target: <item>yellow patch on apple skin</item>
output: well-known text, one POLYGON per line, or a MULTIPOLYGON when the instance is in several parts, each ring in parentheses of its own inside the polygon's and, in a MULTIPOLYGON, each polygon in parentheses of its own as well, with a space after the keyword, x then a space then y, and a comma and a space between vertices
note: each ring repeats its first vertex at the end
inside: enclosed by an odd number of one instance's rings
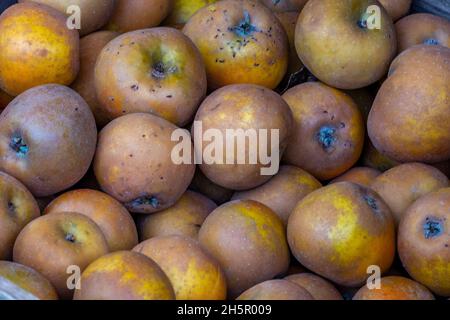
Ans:
POLYGON ((119 284, 122 286, 127 286, 138 296, 145 300, 151 300, 156 298, 161 299, 169 299, 173 298, 172 293, 170 289, 165 282, 159 279, 159 274, 155 269, 151 274, 149 269, 144 272, 126 261, 120 253, 114 253, 98 259, 94 262, 83 272, 82 277, 86 278, 98 274, 112 274, 113 277, 120 273, 119 284))
POLYGON ((187 264, 180 265, 175 263, 170 264, 170 268, 165 268, 164 271, 171 281, 174 289, 177 300, 200 300, 204 299, 213 300, 222 300, 226 298, 226 281, 224 276, 220 269, 213 264, 206 261, 201 262, 196 258, 194 257, 189 260, 187 264))
POLYGON ((57 26, 54 21, 49 22, 47 17, 40 12, 27 10, 22 14, 4 20, 1 27, 2 31, 0 34, 0 53, 0 67, 0 77, 10 93, 16 95, 34 86, 47 83, 58 83, 68 85, 74 79, 76 70, 73 67, 73 52, 68 40, 67 33, 63 33, 56 30, 57 26), (12 39, 17 39, 13 42, 12 43, 12 39))
POLYGON ((419 257, 415 257, 418 259, 416 264, 410 266, 409 270, 408 270, 412 277, 421 283, 429 287, 433 290, 437 290, 434 288, 442 288, 442 290, 446 290, 447 294, 450 294, 450 287, 448 284, 448 279, 450 279, 450 264, 448 260, 443 257, 437 256, 430 260, 428 259, 422 259, 419 257))
POLYGON ((236 208, 244 219, 245 217, 247 225, 256 229, 256 233, 250 232, 249 233, 254 239, 256 241, 262 241, 265 247, 274 251, 279 250, 278 243, 286 238, 284 227, 280 219, 274 214, 270 215, 266 208, 254 203, 245 202, 237 204, 236 208))

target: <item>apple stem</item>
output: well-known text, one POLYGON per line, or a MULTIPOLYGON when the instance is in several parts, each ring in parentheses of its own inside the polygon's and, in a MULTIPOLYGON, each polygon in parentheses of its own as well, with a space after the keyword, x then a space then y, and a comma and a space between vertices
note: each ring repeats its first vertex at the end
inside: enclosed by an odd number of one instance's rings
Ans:
POLYGON ((144 197, 135 198, 137 199, 131 201, 129 204, 129 206, 133 207, 137 207, 145 205, 149 205, 156 209, 159 207, 159 201, 156 197, 152 196, 151 197, 147 196, 142 196, 144 197))
POLYGON ((75 236, 71 233, 67 233, 65 237, 65 240, 70 242, 73 243, 75 242, 75 236))

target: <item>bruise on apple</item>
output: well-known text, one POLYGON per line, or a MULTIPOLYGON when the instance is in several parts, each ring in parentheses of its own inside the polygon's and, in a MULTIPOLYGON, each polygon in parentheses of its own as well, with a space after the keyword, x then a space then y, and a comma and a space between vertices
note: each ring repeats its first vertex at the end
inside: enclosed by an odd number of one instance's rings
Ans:
POLYGON ((281 81, 287 69, 289 45, 283 27, 275 16, 268 8, 253 0, 227 0, 215 3, 200 9, 186 24, 183 31, 198 47, 205 63, 208 79, 208 85, 211 90, 230 84, 247 83, 261 85, 271 89, 275 88, 281 81))

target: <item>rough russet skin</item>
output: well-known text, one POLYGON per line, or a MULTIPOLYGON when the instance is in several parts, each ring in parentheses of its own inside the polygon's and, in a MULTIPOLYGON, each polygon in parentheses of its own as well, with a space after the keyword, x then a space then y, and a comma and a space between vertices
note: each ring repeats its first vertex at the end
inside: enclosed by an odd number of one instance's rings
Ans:
POLYGON ((32 220, 40 216, 40 211, 37 203, 32 195, 23 184, 13 177, 0 171, 0 260, 9 260, 12 256, 12 252, 15 240, 21 230, 32 220))
POLYGON ((50 282, 44 277, 39 273, 33 269, 23 265, 17 263, 6 261, 0 261, 0 277, 4 278, 9 281, 13 283, 17 286, 33 295, 41 300, 57 300, 58 296, 54 288, 50 282))
POLYGON ((332 180, 330 183, 341 182, 346 181, 350 182, 357 183, 366 187, 370 187, 371 184, 374 180, 377 177, 382 173, 375 169, 368 167, 354 167, 340 176, 332 180))
POLYGON ((219 207, 208 216, 200 229, 199 238, 201 245, 217 259, 226 275, 228 290, 228 298, 235 298, 245 290, 263 281, 269 280, 288 271, 290 257, 286 239, 286 234, 282 222, 272 210, 260 203, 250 200, 240 200, 227 203, 219 207))
POLYGON ((227 0, 214 3, 199 10, 186 24, 182 31, 197 45, 205 63, 208 79, 208 85, 210 89, 216 89, 230 84, 247 83, 264 86, 270 89, 274 89, 284 77, 287 69, 289 45, 284 29, 274 14, 266 7, 254 0, 227 0))
POLYGON ((322 186, 318 180, 305 171, 297 167, 287 165, 283 165, 277 174, 264 184, 251 190, 237 192, 233 195, 232 200, 244 199, 255 200, 271 208, 279 217, 286 226, 290 214, 300 200, 308 194, 322 186))
POLYGON ((238 297, 237 300, 315 300, 312 296, 307 290, 300 286, 292 282, 284 280, 269 280, 258 284, 247 290, 238 297))
POLYGON ((312 296, 316 300, 343 300, 342 296, 336 288, 328 281, 314 274, 305 272, 305 273, 294 274, 286 277, 284 279, 294 283, 302 287, 308 291, 312 296))
POLYGON ((399 226, 398 237, 398 251, 403 265, 410 276, 414 279, 427 287, 436 294, 445 297, 450 297, 450 236, 449 232, 450 228, 450 188, 445 188, 422 197, 409 207, 402 219, 399 226))
POLYGON ((19 0, 19 2, 32 2, 39 3, 50 6, 58 10, 66 16, 69 6, 74 5, 78 6, 80 8, 81 20, 81 24, 80 35, 86 35, 103 27, 108 21, 113 11, 116 0, 19 0))
POLYGON ((384 82, 377 95, 369 115, 368 124, 368 134, 373 144, 382 154, 400 162, 418 162, 435 163, 450 159, 450 122, 448 118, 450 111, 450 49, 442 46, 435 46, 421 45, 412 47, 399 55, 392 63, 388 79, 384 82))
POLYGON ((64 86, 51 84, 35 87, 26 91, 14 99, 0 115, 0 169, 12 175, 24 183, 34 196, 40 197, 54 194, 68 188, 80 180, 87 171, 90 165, 95 151, 97 139, 97 131, 94 118, 91 111, 86 103, 76 92, 64 86))
POLYGON ((450 21, 444 18, 435 15, 424 13, 410 15, 400 20, 395 24, 398 40, 398 49, 400 53, 415 45, 424 44, 428 43, 435 46, 436 44, 447 47, 450 47, 450 21))
POLYGON ((173 205, 182 195, 186 190, 194 175, 195 167, 192 160, 189 164, 182 164, 178 165, 173 162, 171 156, 172 151, 179 142, 171 140, 171 135, 178 127, 163 119, 146 113, 135 113, 126 115, 112 121, 100 132, 97 150, 93 165, 96 177, 103 191, 109 194, 124 204, 126 208, 132 212, 141 213, 151 213, 163 210, 173 205))
POLYGON ((412 0, 379 0, 379 1, 386 10, 390 17, 391 17, 393 21, 396 21, 407 14, 408 14, 409 11, 411 6, 412 0))
POLYGON ((399 165, 387 171, 380 175, 370 184, 370 188, 377 192, 383 199, 390 208, 393 214, 396 224, 398 224, 408 207, 418 199, 427 194, 449 186, 448 178, 441 172, 432 166, 419 163, 408 163, 399 165))
POLYGON ((137 223, 139 229, 140 241, 159 236, 178 235, 197 239, 199 230, 202 224, 210 212, 212 212, 217 206, 214 202, 201 194, 187 190, 175 204, 168 208, 159 212, 148 215, 143 215, 138 218, 137 223))
MULTIPOLYGON (((226 129, 256 130, 258 137, 258 146, 260 143, 259 136, 263 129, 267 131, 268 152, 275 133, 270 130, 279 130, 279 146, 280 158, 287 145, 293 124, 292 113, 285 101, 274 91, 259 86, 248 84, 227 86, 215 91, 204 100, 196 114, 195 121, 201 121, 203 133, 210 129, 220 130, 223 137, 223 146, 227 144, 226 129)), ((271 166, 262 164, 261 157, 257 157, 257 164, 253 164, 248 161, 244 164, 237 164, 237 152, 234 153, 234 164, 226 164, 227 151, 224 147, 222 164, 210 164, 205 161, 199 166, 202 171, 210 180, 219 185, 232 190, 247 190, 260 185, 269 180, 271 175, 261 175, 261 168, 271 166)), ((210 143, 202 137, 197 137, 192 130, 195 147, 204 153, 210 143)), ((251 150, 247 141, 245 150, 239 150, 239 154, 249 156, 251 150)), ((228 143, 232 142, 230 137, 228 143)))
POLYGON ((295 46, 295 31, 297 20, 298 20, 299 12, 293 11, 287 12, 280 12, 274 13, 282 25, 287 35, 290 50, 289 53, 289 60, 287 72, 287 76, 299 71, 302 69, 303 65, 297 53, 295 46))
POLYGON ((123 33, 140 29, 150 28, 158 26, 165 17, 171 12, 173 4, 173 0, 116 0, 116 4, 111 18, 106 27, 109 30, 123 33))
POLYGON ((100 32, 95 32, 84 37, 80 40, 80 70, 77 77, 71 86, 76 91, 80 94, 90 107, 94 115, 97 124, 100 128, 107 124, 110 121, 108 113, 103 110, 97 98, 95 87, 95 67, 97 59, 101 51, 107 43, 119 35, 118 33, 109 31, 98 31, 100 32))
POLYGON ((283 158, 287 163, 300 167, 319 179, 324 180, 331 179, 343 173, 352 167, 360 157, 364 140, 364 127, 362 115, 358 107, 350 97, 342 92, 318 82, 310 82, 293 87, 283 94, 283 99, 289 104, 294 116, 294 130, 283 158))
POLYGON ((166 19, 163 21, 163 25, 169 26, 181 29, 188 20, 200 9, 212 3, 217 2, 217 0, 174 0, 173 8, 166 19))
POLYGON ((122 204, 110 196, 100 191, 85 189, 79 189, 66 192, 54 199, 45 209, 44 214, 48 214, 58 212, 78 212, 90 218, 99 226, 106 238, 110 251, 129 250, 133 248, 138 242, 138 237, 136 227, 132 217, 122 204))
POLYGON ((171 281, 175 294, 177 300, 225 300, 227 292, 226 281, 225 275, 222 270, 218 262, 204 249, 200 245, 197 241, 190 238, 179 236, 163 236, 161 237, 155 237, 145 241, 136 246, 133 251, 146 255, 158 264, 171 281))
POLYGON ((174 28, 161 27, 130 32, 116 38, 106 45, 99 55, 95 69, 95 85, 98 99, 102 107, 102 111, 110 120, 128 113, 145 112, 154 114, 180 126, 187 124, 193 117, 207 90, 206 75, 203 62, 199 52, 190 39, 174 28))
POLYGON ((301 12, 296 28, 295 38, 297 52, 304 65, 319 79, 331 86, 342 89, 355 89, 367 86, 381 79, 387 72, 390 64, 396 53, 396 39, 395 30, 392 20, 377 0, 343 0, 339 1, 321 0, 309 0, 301 12), (372 5, 379 5, 381 14, 381 29, 370 30, 366 27, 359 27, 364 24, 358 21, 365 21, 365 15, 367 8, 372 5))
POLYGON ((339 182, 322 188, 311 193, 300 201, 289 218, 287 232, 288 240, 292 253, 302 265, 320 275, 338 284, 345 286, 360 286, 368 277, 367 268, 372 265, 378 265, 383 273, 390 267, 394 257, 395 245, 394 221, 388 207, 378 195, 372 190, 359 185, 348 182, 339 182))
POLYGON ((119 251, 105 255, 91 263, 82 274, 81 281, 82 285, 80 289, 75 290, 74 300, 171 300, 175 299, 173 288, 168 278, 161 269, 154 261, 142 254, 130 251, 119 251))
POLYGON ((57 291, 60 298, 69 299, 73 296, 73 290, 68 289, 67 282, 69 275, 67 272, 67 268, 72 265, 76 265, 83 271, 89 263, 102 256, 108 253, 108 245, 102 232, 95 222, 82 214, 70 212, 61 212, 42 216, 34 220, 30 223, 22 230, 17 239, 14 246, 13 261, 23 264, 32 268, 39 272, 49 280, 57 291))
POLYGON ((260 0, 261 4, 262 3, 272 11, 275 12, 300 12, 308 0, 260 0))
POLYGON ((33 87, 49 83, 55 83, 69 85, 75 78, 79 70, 79 36, 77 30, 69 30, 66 26, 66 16, 53 8, 35 3, 24 3, 12 6, 3 13, 0 18, 0 88, 9 94, 15 96, 33 87))
POLYGON ((381 288, 377 289, 370 289, 366 286, 364 286, 357 292, 353 298, 353 300, 434 300, 433 294, 424 286, 419 283, 407 278, 398 276, 387 276, 380 279, 381 288))

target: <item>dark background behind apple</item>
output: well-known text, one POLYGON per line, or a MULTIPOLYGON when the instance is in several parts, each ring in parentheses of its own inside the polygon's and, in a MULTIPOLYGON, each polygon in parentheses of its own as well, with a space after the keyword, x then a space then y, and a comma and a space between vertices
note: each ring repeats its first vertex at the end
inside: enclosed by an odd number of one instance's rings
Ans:
POLYGON ((450 0, 414 0, 413 3, 412 8, 413 12, 427 12, 442 16, 448 19, 450 19, 450 0))

